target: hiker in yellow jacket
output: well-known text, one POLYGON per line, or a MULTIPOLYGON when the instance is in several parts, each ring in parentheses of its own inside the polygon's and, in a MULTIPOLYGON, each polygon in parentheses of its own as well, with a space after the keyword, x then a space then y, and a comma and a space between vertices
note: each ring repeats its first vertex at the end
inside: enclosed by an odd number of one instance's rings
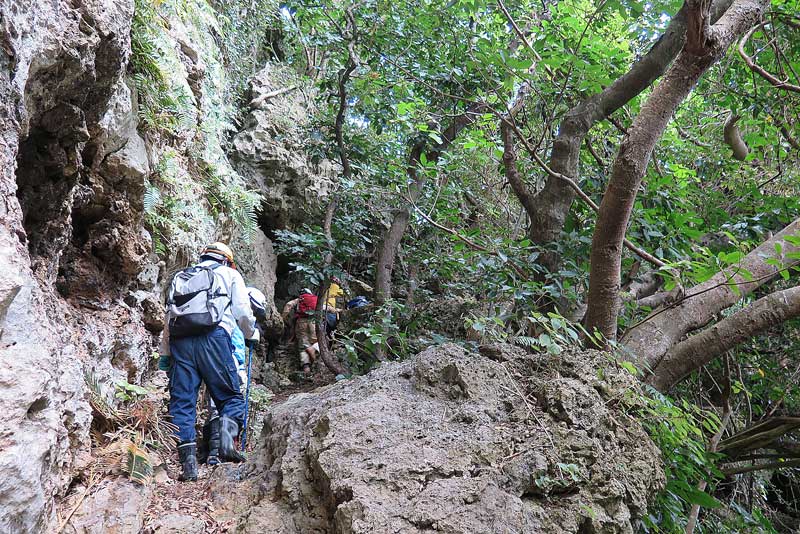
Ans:
POLYGON ((340 309, 337 305, 337 298, 343 296, 344 292, 340 285, 340 281, 338 278, 334 277, 325 296, 326 312, 326 322, 327 326, 326 333, 330 339, 338 323, 340 309))

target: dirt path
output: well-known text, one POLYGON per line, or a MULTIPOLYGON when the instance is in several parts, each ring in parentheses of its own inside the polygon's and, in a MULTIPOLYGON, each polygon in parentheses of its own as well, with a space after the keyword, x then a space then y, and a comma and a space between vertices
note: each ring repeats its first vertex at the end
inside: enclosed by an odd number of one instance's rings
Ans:
MULTIPOLYGON (((228 469, 232 464, 211 467, 201 464, 198 481, 186 483, 176 480, 181 470, 177 455, 174 451, 165 459, 166 473, 157 473, 150 504, 144 511, 143 532, 147 534, 162 532, 202 532, 213 534, 231 531, 235 519, 220 521, 214 506, 215 494, 220 489, 213 484, 212 475, 215 469, 228 469)), ((251 402, 249 417, 251 432, 247 438, 247 453, 251 455, 255 447, 263 418, 270 409, 286 401, 291 395, 310 391, 333 382, 334 377, 319 361, 315 364, 313 376, 309 379, 302 379, 293 360, 296 356, 291 347, 281 346, 275 352, 272 364, 254 374, 254 387, 259 387, 258 375, 262 373, 273 373, 283 384, 265 405, 251 402)))

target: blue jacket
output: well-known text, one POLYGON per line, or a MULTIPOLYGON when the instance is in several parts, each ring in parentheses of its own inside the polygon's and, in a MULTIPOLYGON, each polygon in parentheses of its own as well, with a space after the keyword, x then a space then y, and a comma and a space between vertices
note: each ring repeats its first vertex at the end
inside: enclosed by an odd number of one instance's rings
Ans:
POLYGON ((245 341, 244 335, 241 329, 237 327, 235 327, 232 332, 231 336, 231 340, 234 347, 234 356, 240 365, 244 365, 246 356, 245 341))

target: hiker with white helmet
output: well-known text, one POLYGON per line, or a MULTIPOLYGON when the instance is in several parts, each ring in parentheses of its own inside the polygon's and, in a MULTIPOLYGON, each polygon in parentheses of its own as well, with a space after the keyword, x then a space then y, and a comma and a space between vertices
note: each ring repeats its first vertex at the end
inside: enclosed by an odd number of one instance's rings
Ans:
POLYGON ((233 347, 231 337, 237 325, 251 346, 259 341, 260 335, 243 278, 236 269, 233 253, 225 243, 215 242, 204 248, 200 255, 200 263, 174 274, 167 296, 166 324, 161 345, 162 361, 168 360, 170 400, 169 411, 177 430, 182 471, 179 480, 197 480, 196 435, 195 431, 197 395, 201 381, 205 382, 211 396, 220 413, 220 459, 239 462, 245 459, 236 451, 234 440, 243 424, 244 412, 244 397, 240 389, 237 368, 232 357, 233 347))

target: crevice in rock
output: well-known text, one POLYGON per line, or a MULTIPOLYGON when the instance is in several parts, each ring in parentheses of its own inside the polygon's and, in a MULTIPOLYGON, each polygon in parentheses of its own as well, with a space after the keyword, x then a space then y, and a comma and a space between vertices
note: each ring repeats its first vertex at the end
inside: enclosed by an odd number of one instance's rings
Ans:
POLYGON ((49 406, 49 400, 45 397, 39 397, 30 405, 26 413, 26 417, 29 419, 36 419, 37 415, 49 406))
POLYGON ((21 143, 17 160, 17 195, 23 214, 23 225, 34 272, 46 281, 53 282, 57 271, 59 255, 69 237, 71 230, 71 202, 72 192, 78 180, 77 171, 74 167, 76 153, 69 154, 59 142, 57 138, 42 129, 33 129, 26 139, 21 143))
POLYGON ((593 534, 596 532, 593 527, 591 518, 586 517, 579 526, 579 531, 578 529, 577 534, 593 534))

